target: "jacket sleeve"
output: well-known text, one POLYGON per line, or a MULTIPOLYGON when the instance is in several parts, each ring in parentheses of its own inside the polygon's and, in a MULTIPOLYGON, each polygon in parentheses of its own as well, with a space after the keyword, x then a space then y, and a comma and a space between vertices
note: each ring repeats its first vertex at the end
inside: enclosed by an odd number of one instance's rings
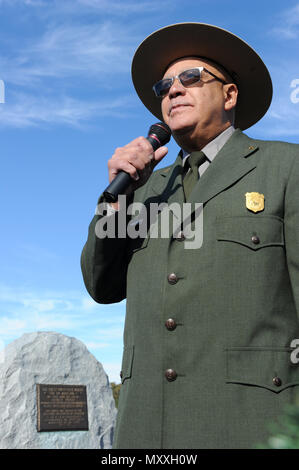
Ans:
MULTIPOLYGON (((96 302, 104 304, 118 302, 126 298, 126 278, 128 262, 127 238, 118 237, 118 227, 119 211, 114 214, 109 216, 111 224, 111 227, 115 229, 115 236, 110 232, 110 236, 102 237, 102 229, 104 220, 105 214, 96 214, 93 218, 89 226, 88 237, 81 254, 81 268, 86 289, 91 296, 96 302)), ((100 197, 99 204, 103 201, 100 197)))
POLYGON ((291 284, 298 317, 299 320, 299 151, 297 150, 290 173, 286 189, 285 198, 285 211, 284 222, 286 254, 291 284))

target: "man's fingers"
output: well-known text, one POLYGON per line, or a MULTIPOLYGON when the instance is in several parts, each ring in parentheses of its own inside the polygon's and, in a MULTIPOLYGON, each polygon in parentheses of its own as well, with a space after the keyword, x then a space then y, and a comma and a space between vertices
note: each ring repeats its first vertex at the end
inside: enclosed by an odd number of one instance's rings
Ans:
POLYGON ((108 162, 109 180, 110 184, 120 171, 124 171, 130 175, 133 181, 130 187, 132 191, 145 183, 151 174, 154 168, 162 159, 167 154, 168 150, 165 146, 161 147, 154 153, 152 147, 147 139, 143 137, 140 137, 123 147, 116 148, 116 149, 112 157, 108 162))
POLYGON ((165 146, 163 146, 159 148, 154 152, 154 156, 155 164, 157 164, 165 157, 168 152, 168 148, 165 146))
POLYGON ((114 166, 109 172, 109 182, 110 182, 116 177, 119 172, 123 171, 129 174, 134 180, 138 180, 139 176, 136 168, 130 161, 124 160, 118 160, 117 164, 116 166, 114 162, 114 166))

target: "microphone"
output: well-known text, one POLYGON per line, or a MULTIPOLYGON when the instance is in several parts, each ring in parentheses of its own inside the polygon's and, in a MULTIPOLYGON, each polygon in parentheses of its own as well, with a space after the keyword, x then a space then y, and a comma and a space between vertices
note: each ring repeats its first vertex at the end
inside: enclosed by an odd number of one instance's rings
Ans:
MULTIPOLYGON (((118 198, 119 194, 123 194, 124 192, 133 181, 130 175, 124 171, 120 171, 105 190, 104 195, 107 202, 116 202, 118 198)), ((151 144, 154 151, 169 142, 171 135, 171 131, 168 125, 163 122, 158 122, 150 127, 148 134, 147 139, 151 144)))

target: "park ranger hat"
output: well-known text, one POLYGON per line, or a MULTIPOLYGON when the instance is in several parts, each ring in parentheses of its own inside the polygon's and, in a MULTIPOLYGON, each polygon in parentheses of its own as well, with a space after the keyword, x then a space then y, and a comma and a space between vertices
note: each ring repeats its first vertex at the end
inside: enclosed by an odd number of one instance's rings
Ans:
POLYGON ((245 130, 261 119, 269 108, 272 97, 272 81, 268 70, 261 58, 246 42, 230 32, 212 25, 192 22, 193 23, 180 23, 167 26, 154 32, 141 43, 135 52, 132 63, 132 79, 138 96, 149 111, 159 119, 163 120, 161 112, 161 100, 156 97, 152 87, 157 82, 161 80, 168 66, 175 60, 190 56, 195 56, 208 59, 223 67, 229 74, 238 87, 239 92, 237 101, 235 127, 245 130))

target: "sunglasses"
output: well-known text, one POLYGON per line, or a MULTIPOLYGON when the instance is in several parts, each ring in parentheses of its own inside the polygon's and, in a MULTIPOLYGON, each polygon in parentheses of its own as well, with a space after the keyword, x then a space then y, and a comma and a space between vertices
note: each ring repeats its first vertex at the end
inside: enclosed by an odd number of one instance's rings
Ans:
POLYGON ((206 72, 222 83, 227 84, 226 82, 215 75, 203 67, 197 67, 190 69, 186 70, 175 76, 170 78, 165 78, 157 82, 153 87, 154 94, 158 97, 164 97, 168 93, 176 78, 177 78, 184 87, 188 87, 194 85, 192 84, 198 83, 201 79, 201 75, 202 71, 206 72))

